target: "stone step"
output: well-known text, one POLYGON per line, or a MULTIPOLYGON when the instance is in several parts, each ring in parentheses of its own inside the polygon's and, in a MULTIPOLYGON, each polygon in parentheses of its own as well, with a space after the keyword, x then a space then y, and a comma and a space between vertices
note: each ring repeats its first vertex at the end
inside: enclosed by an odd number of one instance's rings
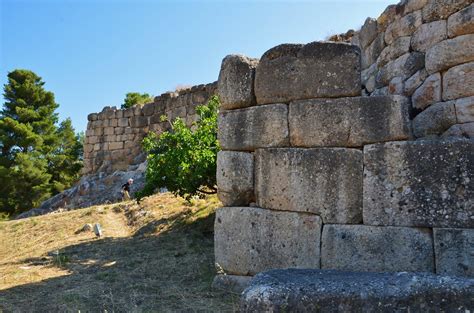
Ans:
POLYGON ((471 312, 474 308, 474 279, 456 277, 442 276, 426 273, 367 273, 326 270, 287 269, 283 270, 273 270, 259 274, 250 282, 250 286, 244 291, 241 297, 241 312, 471 312))

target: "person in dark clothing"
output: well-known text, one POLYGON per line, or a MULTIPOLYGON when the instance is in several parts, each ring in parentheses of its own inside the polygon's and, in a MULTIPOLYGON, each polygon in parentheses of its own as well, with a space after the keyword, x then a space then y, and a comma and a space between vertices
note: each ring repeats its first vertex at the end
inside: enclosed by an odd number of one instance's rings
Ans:
POLYGON ((126 183, 122 185, 122 199, 123 201, 127 201, 130 200, 130 187, 133 183, 133 179, 131 177, 126 183))

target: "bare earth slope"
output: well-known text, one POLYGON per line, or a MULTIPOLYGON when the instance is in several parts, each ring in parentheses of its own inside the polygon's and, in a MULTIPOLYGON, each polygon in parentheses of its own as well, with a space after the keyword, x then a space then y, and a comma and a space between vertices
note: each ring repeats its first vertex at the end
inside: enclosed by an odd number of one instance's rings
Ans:
POLYGON ((0 312, 102 312, 204 312, 227 312, 237 310, 237 297, 210 290, 211 281, 215 274, 213 246, 213 225, 215 208, 220 205, 216 197, 210 197, 204 200, 195 200, 190 204, 169 194, 162 194, 145 199, 139 206, 131 202, 100 206, 0 223, 0 312), (101 223, 104 235, 98 240, 92 231, 80 232, 85 223, 101 223))

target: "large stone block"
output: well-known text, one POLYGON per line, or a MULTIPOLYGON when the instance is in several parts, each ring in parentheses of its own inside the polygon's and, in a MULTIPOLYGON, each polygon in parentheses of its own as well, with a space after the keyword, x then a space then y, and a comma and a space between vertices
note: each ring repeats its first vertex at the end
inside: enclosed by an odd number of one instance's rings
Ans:
POLYGON ((454 14, 449 17, 447 23, 447 27, 448 35, 450 38, 466 34, 470 34, 474 33, 474 3, 462 10, 454 14))
POLYGON ((380 33, 370 45, 366 48, 361 51, 361 68, 364 69, 369 68, 372 64, 376 63, 377 58, 378 58, 385 47, 385 45, 383 33, 380 33))
POLYGON ((394 60, 389 62, 379 70, 376 79, 376 87, 379 88, 385 86, 387 86, 391 79, 395 77, 401 77, 404 79, 408 78, 424 67, 425 57, 423 53, 417 52, 414 52, 405 54, 394 60))
POLYGON ((274 211, 259 208, 243 207, 225 207, 217 210, 215 224, 215 254, 216 262, 227 274, 246 275, 252 275, 268 269, 293 267, 300 268, 320 268, 320 249, 321 219, 316 215, 304 213, 274 211))
POLYGON ((423 7, 422 11, 423 21, 426 22, 430 22, 436 20, 446 19, 452 14, 456 12, 469 5, 473 0, 429 0, 427 5, 423 7))
POLYGON ((258 104, 285 102, 293 100, 326 97, 332 97, 355 96, 360 95, 360 49, 356 46, 343 43, 313 42, 305 45, 285 44, 277 46, 264 53, 256 69, 255 92, 258 104))
POLYGON ((429 273, 368 273, 325 270, 291 269, 282 269, 260 273, 250 282, 250 286, 245 290, 241 297, 240 312, 352 312, 460 312, 471 313, 474 300, 474 279, 446 276, 440 276, 429 273))
POLYGON ((474 276, 474 229, 433 228, 436 265, 436 272, 439 274, 459 276, 474 276))
POLYGON ((364 48, 370 45, 377 36, 378 34, 377 22, 375 19, 371 18, 367 18, 364 24, 359 32, 360 47, 364 48))
POLYGON ((354 271, 391 272, 398 271, 414 271, 435 272, 434 257, 432 234, 428 228, 385 227, 360 225, 347 225, 325 224, 323 228, 321 251, 321 268, 354 271))
POLYGON ((411 51, 410 50, 411 36, 404 36, 397 39, 390 45, 384 48, 380 54, 377 60, 377 67, 381 67, 393 60, 411 51))
POLYGON ((448 129, 457 122, 456 116, 456 112, 454 102, 443 102, 432 105, 422 112, 415 117, 413 121, 413 129, 414 135, 418 138, 424 137, 432 135, 440 135, 448 129))
POLYGON ((130 123, 131 127, 136 128, 144 127, 147 125, 148 121, 147 117, 143 116, 135 116, 131 118, 130 119, 130 123))
POLYGON ((364 146, 364 201, 363 212, 365 224, 374 225, 414 226, 431 227, 474 227, 474 142, 467 140, 449 140, 441 141, 394 142, 364 146))
POLYGON ((441 20, 425 24, 422 24, 414 33, 412 37, 411 44, 413 50, 418 51, 424 52, 435 44, 447 38, 447 25, 445 20, 441 20))
POLYGON ((474 61, 474 34, 467 34, 469 35, 464 35, 442 41, 427 50, 426 55, 426 69, 430 75, 432 74, 466 62, 474 61))
POLYGON ((284 104, 273 104, 236 110, 220 112, 218 119, 218 136, 221 148, 224 150, 237 150, 252 151, 257 148, 268 147, 289 146, 288 117, 288 105, 284 104))
POLYGON ((254 87, 255 69, 258 63, 258 59, 253 59, 240 55, 228 55, 223 59, 219 75, 218 86, 218 92, 220 99, 222 109, 233 109, 247 107, 256 103, 254 91, 254 87))
POLYGON ((436 73, 426 78, 426 79, 420 87, 416 89, 412 96, 413 107, 419 109, 424 109, 430 105, 434 103, 440 102, 442 97, 441 75, 440 73, 436 73))
POLYGON ((469 138, 474 139, 474 122, 470 122, 472 123, 457 124, 450 127, 442 136, 443 137, 454 137, 469 138))
POLYGON ((390 44, 398 38, 404 36, 408 36, 414 33, 417 28, 422 24, 422 16, 421 11, 416 11, 408 14, 401 18, 397 19, 392 23, 388 26, 385 32, 385 43, 390 44))
POLYGON ((369 143, 409 139, 410 135, 410 123, 408 111, 410 104, 407 98, 399 96, 375 96, 373 97, 366 97, 330 99, 321 99, 301 100, 290 103, 289 117, 290 139, 292 146, 307 147, 360 147, 369 143))
POLYGON ((309 149, 287 148, 275 149, 260 149, 256 151, 255 160, 255 188, 257 203, 260 207, 277 210, 304 212, 308 212, 320 215, 325 223, 361 223, 362 167, 362 152, 356 149, 330 148, 309 149))
POLYGON ((220 151, 217 156, 217 171, 216 176, 218 188, 218 196, 224 206, 236 206, 249 205, 249 203, 254 201, 254 161, 252 153, 245 152, 225 151, 220 151))
POLYGON ((474 97, 467 97, 469 98, 464 98, 456 100, 455 103, 456 114, 457 120, 459 123, 463 123, 474 122, 474 97))
MULTIPOLYGON (((460 98, 474 96, 474 62, 459 65, 451 68, 443 74, 443 100, 447 100, 458 99, 460 98)), ((474 36, 473 39, 474 42, 474 36)), ((474 45, 473 48, 474 51, 474 45)))
POLYGON ((428 74, 425 69, 424 69, 417 71, 415 74, 405 81, 404 86, 404 95, 409 96, 411 96, 414 92, 425 80, 428 76, 428 74))

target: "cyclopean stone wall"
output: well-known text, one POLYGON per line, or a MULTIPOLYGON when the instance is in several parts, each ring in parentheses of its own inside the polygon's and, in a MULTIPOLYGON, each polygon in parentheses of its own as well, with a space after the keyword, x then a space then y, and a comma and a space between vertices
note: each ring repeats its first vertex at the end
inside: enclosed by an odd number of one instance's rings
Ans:
POLYGON ((189 127, 197 118, 195 109, 197 105, 206 103, 212 95, 216 93, 217 83, 212 83, 205 85, 200 85, 174 92, 168 92, 154 98, 154 102, 126 109, 117 109, 113 107, 105 107, 102 112, 89 114, 84 146, 84 167, 83 174, 90 174, 100 172, 110 173, 117 170, 126 170, 129 166, 141 163, 145 158, 141 149, 141 141, 148 131, 153 131, 160 133, 170 128, 170 122, 177 117, 183 118, 189 127), (161 115, 166 115, 168 121, 161 121, 161 115))
POLYGON ((398 4, 389 6, 377 19, 368 18, 358 32, 350 31, 345 34, 333 36, 330 40, 345 41, 357 45, 361 48, 361 82, 364 95, 403 95, 412 99, 411 116, 415 118, 413 124, 414 135, 418 138, 440 136, 444 137, 455 136, 474 137, 474 5, 473 0, 404 0, 398 4))
MULTIPOLYGON (((218 82, 218 91, 222 104, 218 122, 218 135, 222 151, 218 153, 217 170, 218 195, 224 207, 217 210, 215 224, 215 261, 226 274, 244 276, 275 268, 316 268, 352 271, 396 271, 429 272, 474 277, 474 140, 466 138, 460 133, 450 133, 461 136, 416 138, 419 117, 437 104, 427 105, 427 109, 412 120, 418 102, 407 96, 392 94, 376 95, 375 88, 370 97, 361 92, 361 71, 363 67, 361 48, 346 43, 315 42, 304 45, 283 44, 266 51, 259 61, 242 56, 230 55, 223 60, 218 82)), ((405 73, 403 66, 389 65, 378 70, 376 76, 388 83, 395 77, 411 78, 414 68, 405 73)), ((406 13, 385 26, 386 34, 380 38, 393 42, 399 38, 395 29, 403 28, 400 21, 411 20, 406 13)), ((463 83, 455 94, 470 96, 474 85, 463 83)), ((403 56, 405 61, 420 57, 424 63, 424 52, 412 51, 403 56)), ((457 70, 452 82, 465 81, 473 77, 457 70)), ((473 116, 473 105, 467 105, 455 116, 473 116)), ((465 57, 453 56, 449 64, 465 63, 465 57)), ((450 72, 457 64, 449 70, 439 73, 442 86, 450 72)), ((415 23, 413 34, 421 26, 424 9, 418 8, 421 23, 415 23)), ((451 89, 442 87, 441 99, 451 89)), ((463 49, 464 56, 474 52, 463 49)), ((427 8, 437 1, 428 1, 427 8)))

